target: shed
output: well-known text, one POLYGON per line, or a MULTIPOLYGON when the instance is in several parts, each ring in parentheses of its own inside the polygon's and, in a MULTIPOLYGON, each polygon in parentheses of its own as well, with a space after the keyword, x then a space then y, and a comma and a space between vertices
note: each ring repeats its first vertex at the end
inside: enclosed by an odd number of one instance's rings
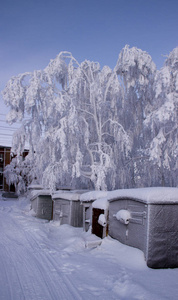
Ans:
POLYGON ((68 224, 75 227, 82 227, 83 223, 83 212, 82 207, 80 201, 80 195, 86 191, 83 190, 75 190, 71 191, 59 191, 52 195, 53 207, 53 220, 56 221, 60 221, 60 224, 68 224))
POLYGON ((98 199, 92 203, 92 233, 101 238, 105 238, 108 234, 108 208, 109 204, 107 200, 107 198, 100 198, 102 199, 98 199))
POLYGON ((49 190, 33 190, 32 192, 31 190, 31 195, 30 199, 31 203, 31 210, 32 208, 34 212, 36 217, 43 219, 51 220, 52 218, 52 200, 51 195, 49 190))
POLYGON ((87 232, 92 225, 92 203, 97 199, 99 199, 103 197, 106 197, 107 193, 106 191, 92 191, 85 193, 80 196, 80 200, 82 204, 83 208, 83 230, 87 232))
POLYGON ((169 268, 178 267, 178 192, 177 188, 160 188, 146 188, 138 189, 120 190, 111 192, 109 196, 109 235, 114 238, 127 245, 138 248, 144 252, 146 262, 149 268, 169 268))

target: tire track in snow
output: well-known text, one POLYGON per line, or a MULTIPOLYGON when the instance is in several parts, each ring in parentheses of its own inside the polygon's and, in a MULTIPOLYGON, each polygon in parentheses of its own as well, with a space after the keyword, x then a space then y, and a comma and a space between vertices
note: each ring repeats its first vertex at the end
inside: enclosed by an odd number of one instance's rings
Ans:
POLYGON ((1 289, 1 299, 3 300, 8 299, 12 299, 13 294, 12 292, 11 285, 11 281, 8 274, 7 269, 6 262, 5 258, 7 254, 5 255, 3 254, 8 252, 6 252, 6 248, 4 251, 4 247, 2 243, 0 243, 0 276, 0 286, 4 286, 5 283, 6 289, 1 289))
MULTIPOLYGON (((25 299, 25 295, 24 295, 20 279, 19 280, 19 275, 17 271, 16 267, 12 258, 12 251, 13 249, 14 252, 14 247, 11 251, 11 247, 10 249, 6 236, 1 233, 1 243, 0 247, 1 251, 1 257, 0 255, 1 263, 3 260, 3 274, 5 274, 5 276, 1 278, 1 293, 3 294, 10 293, 9 298, 3 297, 1 294, 1 299, 5 300, 10 299, 14 300, 18 299, 20 300, 25 299), (6 288, 3 287, 5 286, 6 288)), ((2 277, 2 272, 1 275, 2 277)))
MULTIPOLYGON (((52 255, 51 250, 48 250, 37 243, 37 242, 32 233, 28 233, 28 236, 26 233, 26 237, 30 244, 33 249, 37 249, 35 250, 36 254, 41 255, 42 255, 45 262, 44 263, 45 266, 48 266, 48 269, 53 271, 57 276, 58 285, 59 287, 59 282, 62 283, 59 288, 60 298, 61 299, 71 299, 82 300, 82 298, 72 282, 67 275, 65 275, 62 271, 61 273, 61 269, 57 264, 55 259, 52 255), (59 281, 59 278, 62 279, 63 282, 59 281), (63 294, 63 298, 62 298, 61 294, 62 294, 63 294), (69 294, 68 296, 69 292, 70 290, 70 296, 69 294), (61 293, 61 289, 62 289, 62 293, 61 293), (72 296, 71 294, 72 291, 72 296)), ((60 261, 60 266, 64 264, 61 258, 60 261)), ((59 257, 58 259, 58 264, 59 262, 59 257)), ((54 287, 56 290, 56 285, 54 287)), ((53 252, 56 253, 56 251, 53 252)))
MULTIPOLYGON (((8 213, 6 214, 6 218, 2 217, 0 223, 1 230, 0 235, 0 240, 4 247, 2 260, 9 263, 3 265, 6 274, 2 279, 2 281, 8 281, 8 287, 10 291, 8 295, 8 300, 20 300, 25 299, 34 300, 43 299, 41 300, 72 299, 82 299, 80 295, 69 278, 61 272, 60 267, 56 268, 56 263, 50 252, 45 249, 38 243, 32 233, 23 229, 23 227, 20 227, 22 219, 16 219, 8 213), (5 225, 2 220, 9 220, 5 225), (9 276, 9 269, 11 274, 9 276)), ((63 263, 61 258, 61 265, 63 263)))

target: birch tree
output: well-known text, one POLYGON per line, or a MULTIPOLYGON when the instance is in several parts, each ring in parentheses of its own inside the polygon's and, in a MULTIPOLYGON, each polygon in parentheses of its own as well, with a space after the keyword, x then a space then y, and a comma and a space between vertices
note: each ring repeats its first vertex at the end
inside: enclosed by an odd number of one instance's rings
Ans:
MULTIPOLYGON (((11 78, 3 92, 4 101, 11 108, 7 118, 9 124, 19 121, 23 124, 14 135, 12 149, 17 156, 17 163, 27 141, 29 146, 28 165, 30 169, 29 181, 35 180, 52 189, 56 189, 64 185, 69 187, 78 188, 86 187, 105 190, 105 189, 124 188, 160 185, 176 186, 177 104, 178 76, 178 48, 174 49, 167 59, 163 68, 158 71, 149 54, 134 47, 125 46, 119 55, 114 71, 107 66, 101 69, 99 64, 86 60, 80 64, 69 52, 62 52, 53 59, 44 70, 38 70, 31 73, 27 72, 11 78)), ((10 175, 8 170, 9 178, 21 178, 10 175)))
POLYGON ((154 103, 152 111, 148 115, 144 122, 145 125, 150 128, 150 143, 148 153, 149 151, 149 161, 154 165, 158 175, 160 181, 162 181, 162 185, 166 185, 175 186, 178 184, 177 179, 177 174, 178 166, 177 162, 178 150, 178 104, 178 46, 168 56, 162 69, 158 71, 155 80, 154 88, 155 90, 155 96, 154 103))
POLYGON ((148 158, 148 154, 144 150, 150 138, 144 128, 143 122, 152 106, 154 97, 154 91, 153 86, 156 73, 156 67, 150 55, 146 52, 136 48, 135 47, 131 48, 126 44, 119 55, 115 69, 119 77, 121 83, 124 89, 124 100, 122 104, 122 109, 119 117, 126 129, 132 142, 132 150, 129 159, 125 160, 123 166, 125 173, 125 180, 129 187, 142 186, 145 175, 145 171, 143 165, 145 165, 148 158))

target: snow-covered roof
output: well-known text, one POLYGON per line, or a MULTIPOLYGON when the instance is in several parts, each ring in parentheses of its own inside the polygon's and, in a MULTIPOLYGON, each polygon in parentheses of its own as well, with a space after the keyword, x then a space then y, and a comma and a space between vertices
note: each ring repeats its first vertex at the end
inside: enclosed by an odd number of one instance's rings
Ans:
POLYGON ((4 144, 0 144, 0 149, 1 147, 4 148, 11 148, 11 143, 6 142, 8 143, 4 144), (7 144, 8 144, 8 145, 7 146, 7 144))
MULTIPOLYGON (((126 189, 122 189, 111 191, 94 191, 86 192, 86 190, 79 190, 65 191, 63 190, 57 191, 52 195, 52 199, 64 199, 73 201, 90 202, 94 202, 92 206, 96 208, 105 209, 107 208, 107 201, 114 201, 118 199, 132 199, 140 201, 146 203, 151 204, 172 203, 170 204, 178 203, 178 188, 164 187, 153 187, 149 188, 144 188, 126 189)), ((31 191, 31 202, 36 197, 42 195, 51 195, 50 190, 39 189, 31 191)))
POLYGON ((30 201, 33 201, 36 197, 40 196, 51 195, 50 190, 43 190, 45 189, 41 190, 37 189, 39 190, 32 190, 30 194, 31 196, 30 197, 30 201))
POLYGON ((28 190, 38 190, 43 189, 43 186, 38 184, 32 184, 28 186, 28 190))
POLYGON ((82 194, 86 192, 86 190, 73 190, 71 191, 60 191, 54 192, 56 193, 52 195, 52 199, 63 199, 72 201, 76 201, 80 200, 81 193, 82 194))
POLYGON ((92 203, 92 207, 95 208, 106 210, 107 210, 109 205, 107 197, 103 198, 101 198, 96 200, 92 203))
POLYGON ((106 191, 92 191, 85 193, 80 196, 80 201, 83 202, 88 202, 93 201, 97 199, 106 197, 108 194, 108 192, 106 191))
POLYGON ((168 203, 172 204, 177 203, 178 205, 178 188, 164 187, 153 187, 149 188, 144 188, 126 189, 114 190, 116 191, 108 192, 107 198, 110 202, 119 199, 131 199, 138 200, 145 203, 152 204, 164 204, 168 203))

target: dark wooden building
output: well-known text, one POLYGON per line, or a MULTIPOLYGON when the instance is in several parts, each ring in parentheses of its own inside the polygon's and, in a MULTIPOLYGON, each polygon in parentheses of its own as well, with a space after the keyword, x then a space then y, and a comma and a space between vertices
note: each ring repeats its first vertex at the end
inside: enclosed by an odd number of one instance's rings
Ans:
POLYGON ((108 208, 109 204, 107 200, 107 198, 102 198, 97 200, 92 203, 92 233, 101 238, 105 238, 108 234, 108 208))
MULTIPOLYGON (((11 161, 14 156, 13 155, 11 152, 11 147, 0 145, 0 190, 8 192, 15 192, 15 189, 14 185, 10 185, 10 187, 7 183, 3 173, 5 168, 11 161)), ((27 154, 28 154, 28 150, 24 150, 23 154, 22 155, 24 159, 27 154)))

